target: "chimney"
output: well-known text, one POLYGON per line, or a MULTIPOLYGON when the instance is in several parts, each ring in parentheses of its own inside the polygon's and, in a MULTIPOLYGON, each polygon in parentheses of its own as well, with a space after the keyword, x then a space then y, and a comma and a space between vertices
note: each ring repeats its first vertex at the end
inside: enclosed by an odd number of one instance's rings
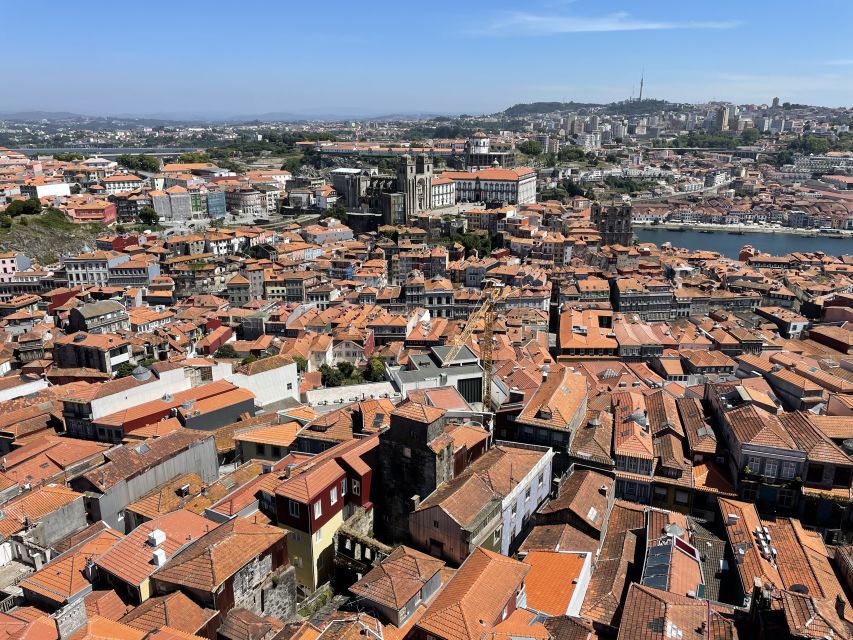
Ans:
POLYGON ((420 496, 416 494, 411 498, 413 506, 413 510, 417 510, 419 506, 421 500, 420 496))
POLYGON ((86 578, 90 583, 94 583, 95 579, 94 576, 94 569, 95 565, 93 559, 87 556, 84 570, 84 574, 86 578))

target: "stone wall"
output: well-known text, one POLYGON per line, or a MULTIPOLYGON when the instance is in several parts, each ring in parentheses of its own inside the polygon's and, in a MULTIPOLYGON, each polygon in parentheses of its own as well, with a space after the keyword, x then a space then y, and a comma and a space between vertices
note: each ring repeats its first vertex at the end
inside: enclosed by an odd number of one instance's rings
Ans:
POLYGON ((271 616, 284 621, 290 620, 296 615, 297 607, 297 598, 295 570, 292 564, 282 568, 274 575, 273 579, 268 580, 262 587, 261 593, 262 609, 258 614, 271 616))

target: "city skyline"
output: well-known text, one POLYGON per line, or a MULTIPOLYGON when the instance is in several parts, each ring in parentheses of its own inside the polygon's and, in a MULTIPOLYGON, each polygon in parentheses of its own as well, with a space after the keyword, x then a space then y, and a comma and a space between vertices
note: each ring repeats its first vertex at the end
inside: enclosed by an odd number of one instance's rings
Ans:
MULTIPOLYGON (((853 62, 844 45, 845 27, 853 16, 853 6, 842 2, 826 2, 821 38, 799 47, 801 23, 788 18, 800 5, 790 2, 774 3, 774 10, 722 1, 713 15, 706 8, 661 0, 641 6, 629 3, 545 0, 521 7, 507 2, 456 4, 437 2, 426 7, 380 2, 366 12, 360 7, 330 3, 282 7, 250 2, 239 12, 220 2, 210 2, 203 13, 189 6, 171 5, 145 20, 121 5, 108 12, 69 14, 56 2, 46 2, 36 33, 18 28, 6 34, 9 48, 19 53, 0 62, 6 81, 0 111, 67 111, 89 115, 159 115, 212 118, 285 112, 303 116, 366 117, 393 114, 494 113, 518 102, 547 101, 610 102, 638 96, 640 75, 645 71, 645 96, 692 104, 721 99, 739 103, 768 103, 776 94, 786 101, 833 106, 853 104, 853 62), (94 90, 100 82, 111 90, 94 90)), ((15 0, 4 5, 9 24, 25 24, 32 6, 15 0)))

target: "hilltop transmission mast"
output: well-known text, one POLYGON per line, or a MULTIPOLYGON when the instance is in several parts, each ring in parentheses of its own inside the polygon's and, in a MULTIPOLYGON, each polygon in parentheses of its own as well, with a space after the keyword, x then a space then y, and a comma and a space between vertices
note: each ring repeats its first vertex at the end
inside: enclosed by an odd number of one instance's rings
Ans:
POLYGON ((641 78, 638 102, 642 102, 643 97, 644 75, 644 69, 641 73, 641 78))

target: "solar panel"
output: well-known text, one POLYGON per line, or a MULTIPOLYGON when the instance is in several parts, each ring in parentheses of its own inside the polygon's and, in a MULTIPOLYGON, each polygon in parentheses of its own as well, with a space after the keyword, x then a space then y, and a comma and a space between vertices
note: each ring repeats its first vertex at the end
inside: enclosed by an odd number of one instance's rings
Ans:
POLYGON ((662 575, 649 578, 643 578, 642 584, 663 590, 667 590, 668 586, 668 575, 662 575))

